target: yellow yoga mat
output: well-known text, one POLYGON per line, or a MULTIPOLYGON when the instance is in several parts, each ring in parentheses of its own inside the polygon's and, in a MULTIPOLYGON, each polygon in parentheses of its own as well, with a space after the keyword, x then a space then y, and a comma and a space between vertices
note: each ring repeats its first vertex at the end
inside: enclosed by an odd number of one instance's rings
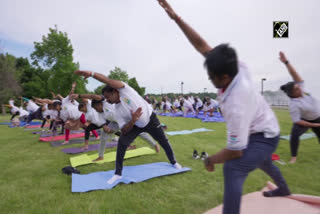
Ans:
MULTIPOLYGON (((104 154, 104 160, 103 160, 95 162, 92 161, 98 158, 98 152, 97 154, 89 155, 85 154, 70 158, 71 166, 74 167, 80 166, 83 165, 91 164, 95 163, 100 164, 110 162, 112 162, 116 160, 116 152, 109 152, 104 154)), ((155 154, 156 153, 155 150, 152 149, 147 147, 143 147, 138 149, 126 151, 126 153, 124 159, 127 159, 140 156, 147 155, 155 154)))

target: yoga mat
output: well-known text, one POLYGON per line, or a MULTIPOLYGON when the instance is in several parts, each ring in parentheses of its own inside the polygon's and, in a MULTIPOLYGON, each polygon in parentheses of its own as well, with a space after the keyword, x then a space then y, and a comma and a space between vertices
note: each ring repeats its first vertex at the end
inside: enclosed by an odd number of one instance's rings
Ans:
MULTIPOLYGON (((85 142, 84 138, 75 138, 73 139, 69 139, 69 143, 67 144, 62 144, 64 141, 65 140, 61 141, 54 141, 50 142, 50 145, 53 147, 57 147, 67 145, 75 144, 79 144, 83 143, 84 145, 84 140, 85 142)), ((99 141, 94 137, 90 137, 89 140, 89 142, 94 141, 99 141)))
POLYGON ((157 177, 176 174, 192 170, 189 168, 185 167, 181 169, 175 169, 171 164, 162 162, 157 162, 159 163, 155 163, 133 166, 124 166, 122 174, 122 178, 118 180, 112 184, 108 184, 107 182, 114 174, 114 170, 109 171, 105 172, 97 172, 84 175, 76 174, 72 174, 72 179, 71 192, 85 192, 97 190, 104 190, 111 189, 120 183, 128 184, 141 182, 157 177))
MULTIPOLYGON (((291 214, 320 214, 320 197, 316 196, 303 195, 297 194, 293 194, 289 196, 283 197, 276 197, 268 198, 263 196, 262 192, 255 192, 247 194, 242 196, 241 205, 241 209, 240 213, 247 214, 282 214, 286 213, 291 214)), ((219 205, 219 206, 213 209, 206 212, 205 214, 221 214, 223 205, 219 205)), ((268 191, 277 188, 275 185, 268 181, 267 187, 262 191, 268 191)))
MULTIPOLYGON (((71 166, 74 167, 80 166, 83 165, 91 164, 95 163, 100 164, 110 162, 112 162, 116 160, 116 151, 112 152, 108 152, 104 154, 104 160, 103 160, 95 162, 92 161, 98 158, 98 152, 97 154, 89 155, 85 154, 70 158, 71 166)), ((152 149, 147 147, 143 147, 138 149, 127 151, 124 158, 125 159, 141 156, 145 155, 149 155, 157 153, 152 149)))
MULTIPOLYGON (((50 131, 48 132, 46 132, 40 135, 41 138, 45 137, 49 137, 52 136, 52 132, 50 131)), ((82 130, 73 130, 69 132, 71 133, 70 134, 80 133, 84 133, 84 131, 82 130)), ((63 135, 65 134, 61 134, 59 130, 57 134, 58 135, 63 135)), ((39 133, 41 133, 40 131, 39 133)))
POLYGON ((187 130, 177 131, 173 131, 167 132, 165 133, 171 136, 178 135, 184 135, 200 132, 205 132, 214 131, 209 129, 203 128, 198 128, 200 129, 187 130))
MULTIPOLYGON (((32 121, 34 122, 30 122, 29 125, 41 125, 42 123, 43 122, 32 121)), ((13 127, 11 124, 11 122, 9 123, 1 123, 0 125, 10 125, 10 128, 14 128, 13 127)), ((20 122, 20 126, 24 126, 28 123, 25 122, 20 122)))
MULTIPOLYGON (((89 146, 88 144, 88 149, 86 150, 81 150, 81 147, 75 147, 62 149, 61 151, 67 154, 75 154, 82 153, 95 150, 98 150, 100 146, 100 144, 90 144, 89 146)), ((106 144, 105 148, 110 148, 117 147, 118 142, 110 142, 106 144)))
MULTIPOLYGON (((28 129, 39 128, 41 128, 41 124, 37 125, 30 125, 24 128, 28 129)), ((48 127, 51 125, 49 124, 45 124, 44 127, 48 127)))
MULTIPOLYGON (((65 139, 65 135, 58 135, 60 136, 55 136, 52 140, 52 137, 40 137, 39 140, 44 142, 48 142, 53 141, 63 140, 65 139)), ((83 133, 73 133, 75 134, 70 134, 69 139, 78 138, 84 137, 85 134, 83 133)))
MULTIPOLYGON (((317 136, 313 133, 306 133, 300 136, 300 140, 304 140, 316 137, 317 136)), ((289 142, 290 138, 290 135, 285 135, 287 136, 280 136, 280 139, 288 140, 289 142)))
POLYGON ((198 116, 193 113, 187 113, 184 117, 183 112, 171 113, 158 113, 160 112, 156 113, 161 116, 178 117, 190 118, 194 118, 201 119, 203 123, 204 122, 225 122, 225 121, 222 115, 218 112, 214 112, 214 116, 212 117, 209 116, 209 113, 206 114, 208 115, 204 115, 203 112, 199 112, 198 116))

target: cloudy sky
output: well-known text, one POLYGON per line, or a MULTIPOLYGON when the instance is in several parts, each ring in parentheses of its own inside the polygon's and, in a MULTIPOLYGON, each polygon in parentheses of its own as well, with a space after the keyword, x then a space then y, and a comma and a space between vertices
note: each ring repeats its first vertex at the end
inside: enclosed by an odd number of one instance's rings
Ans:
MULTIPOLYGON (((209 82, 203 67, 203 57, 193 49, 177 26, 167 16, 155 0, 56 0, 52 1, 38 0, 0 0, 0 45, 4 51, 14 55, 28 57, 33 50, 33 41, 41 41, 42 35, 48 34, 48 28, 57 24, 59 30, 67 32, 74 48, 74 55, 75 61, 79 62, 82 69, 86 69, 107 74, 112 69, 116 66, 127 71, 130 77, 136 77, 141 86, 145 86, 148 93, 155 93, 180 92, 180 82, 184 81, 184 92, 203 92, 204 88, 211 92, 217 91, 209 82)), ((237 51, 239 58, 249 66, 258 91, 260 88, 261 78, 266 78, 265 90, 277 90, 281 84, 291 80, 284 66, 278 61, 278 53, 281 49, 287 54, 288 58, 305 79, 307 87, 316 97, 320 98, 320 86, 319 81, 320 73, 320 12, 320 0, 240 0, 219 1, 215 0, 169 0, 177 13, 192 26, 213 46, 222 43, 230 43, 237 51), (289 21, 289 39, 273 39, 272 30, 273 21, 289 21)), ((99 85, 98 81, 90 80, 87 87, 91 90, 99 85)))

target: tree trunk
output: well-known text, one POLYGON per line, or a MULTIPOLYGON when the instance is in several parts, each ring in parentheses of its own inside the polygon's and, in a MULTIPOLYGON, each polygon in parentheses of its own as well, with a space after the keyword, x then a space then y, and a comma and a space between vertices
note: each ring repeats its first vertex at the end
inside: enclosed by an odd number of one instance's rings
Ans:
POLYGON ((6 114, 5 107, 2 103, 2 115, 5 115, 6 114))

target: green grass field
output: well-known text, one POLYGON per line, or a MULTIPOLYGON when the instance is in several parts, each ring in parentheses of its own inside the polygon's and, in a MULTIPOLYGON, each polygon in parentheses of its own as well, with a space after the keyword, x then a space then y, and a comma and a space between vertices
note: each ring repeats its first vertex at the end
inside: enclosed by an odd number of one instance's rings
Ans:
MULTIPOLYGON (((192 172, 152 179, 141 183, 126 185, 119 185, 110 190, 84 193, 71 193, 71 177, 61 173, 61 169, 70 164, 69 159, 73 155, 68 155, 61 152, 61 147, 52 148, 48 143, 38 141, 38 135, 32 135, 30 131, 26 131, 22 128, 9 128, 5 125, 0 126, 0 166, 1 170, 0 181, 0 213, 104 213, 164 213, 168 214, 175 213, 202 213, 222 203, 223 195, 223 182, 222 165, 216 166, 215 172, 210 173, 205 170, 201 161, 192 159, 192 153, 194 148, 200 152, 205 151, 212 154, 225 147, 226 135, 225 123, 204 123, 196 119, 160 117, 161 122, 167 124, 169 131, 191 129, 204 127, 216 131, 169 137, 171 143, 177 159, 181 165, 192 168, 192 172)), ((315 138, 301 141, 298 162, 293 165, 278 165, 287 181, 292 192, 304 194, 320 195, 320 156, 320 146, 315 138)), ((261 171, 257 170, 250 174, 244 185, 244 194, 262 189, 269 178, 261 171)), ((124 165, 129 166, 157 162, 167 162, 163 149, 160 154, 130 159, 125 161, 124 165)), ((292 123, 288 112, 284 110, 276 110, 281 127, 281 134, 289 134, 292 123)), ((114 162, 100 165, 96 164, 78 167, 82 174, 100 171, 114 170, 114 162)), ((281 159, 287 162, 290 158, 288 141, 281 140, 276 153, 280 155, 281 159)), ((137 139, 134 143, 137 147, 148 146, 145 142, 137 139)), ((0 121, 8 120, 9 116, 1 116, 0 121)))

